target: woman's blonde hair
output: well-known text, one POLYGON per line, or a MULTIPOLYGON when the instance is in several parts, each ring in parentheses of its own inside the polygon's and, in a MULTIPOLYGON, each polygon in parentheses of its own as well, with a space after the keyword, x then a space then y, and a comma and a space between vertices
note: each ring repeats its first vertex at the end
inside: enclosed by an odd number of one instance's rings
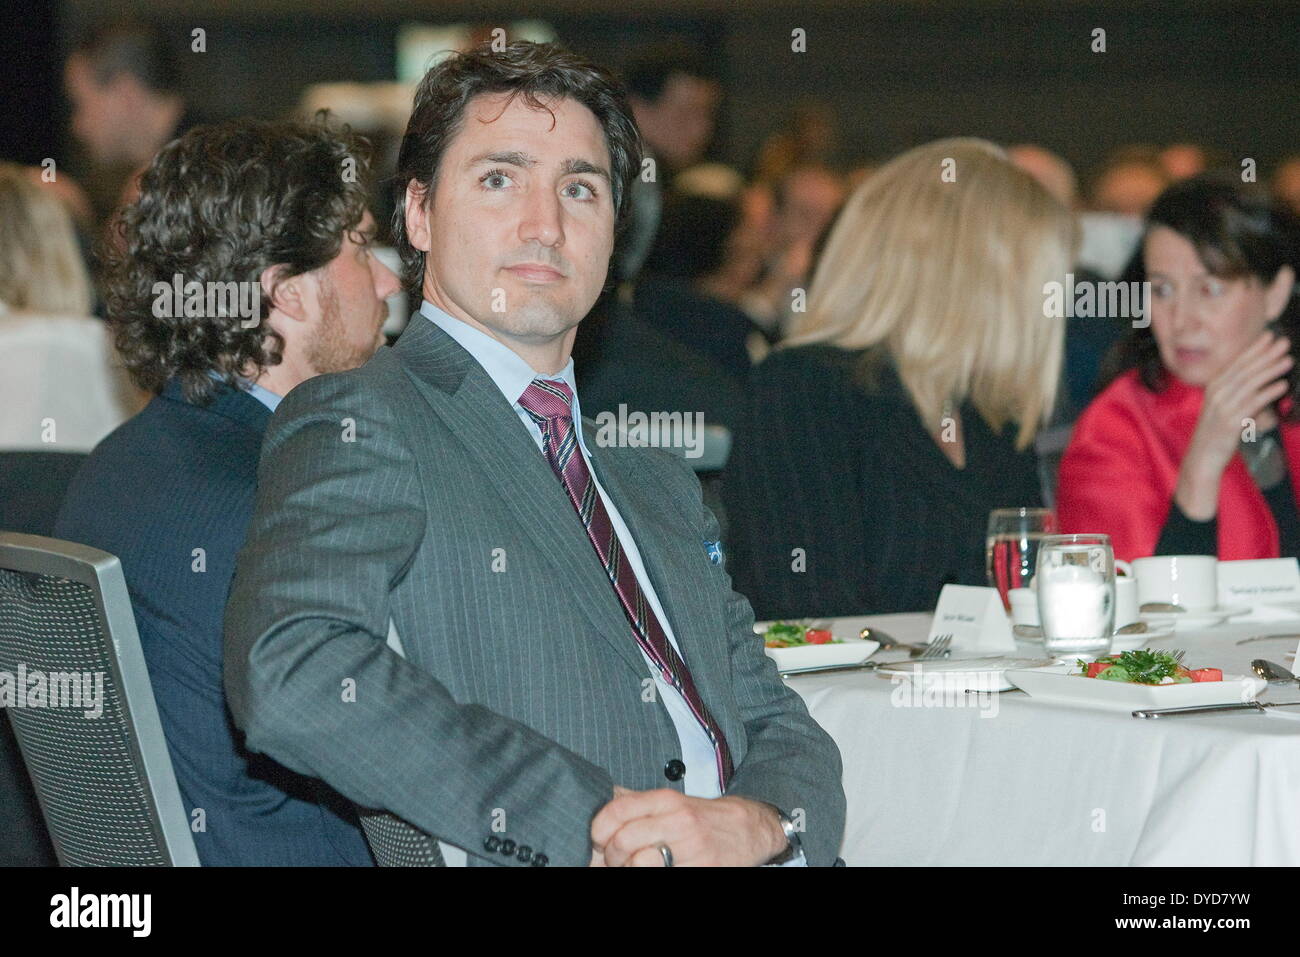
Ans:
POLYGON ((871 362, 886 353, 926 424, 937 431, 946 399, 971 401, 991 427, 999 431, 1008 423, 1018 423, 1017 448, 1026 448, 1052 410, 1062 365, 1063 319, 1046 317, 1045 283, 1064 282, 1078 243, 1074 216, 1026 173, 1013 166, 999 147, 978 138, 951 138, 920 146, 899 156, 865 179, 848 199, 831 232, 812 279, 807 311, 798 315, 785 346, 824 342, 849 350, 868 349, 871 362))
POLYGON ((83 316, 89 315, 91 307, 91 286, 76 239, 72 218, 58 197, 39 183, 34 171, 12 163, 0 162, 0 245, 0 304, 11 311, 83 316))

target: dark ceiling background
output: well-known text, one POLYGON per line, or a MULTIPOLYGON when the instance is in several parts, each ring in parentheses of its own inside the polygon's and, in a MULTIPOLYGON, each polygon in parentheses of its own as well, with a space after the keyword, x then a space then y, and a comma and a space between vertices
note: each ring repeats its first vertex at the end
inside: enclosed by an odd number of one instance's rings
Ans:
POLYGON ((179 50, 188 51, 189 30, 201 25, 207 32, 208 52, 184 58, 193 102, 203 116, 276 115, 291 109, 307 82, 394 79, 396 33, 401 23, 507 23, 522 16, 547 20, 564 43, 617 67, 638 45, 669 35, 685 36, 707 53, 722 76, 726 100, 714 155, 745 166, 794 101, 819 96, 837 109, 844 162, 886 157, 916 143, 942 135, 969 134, 1006 142, 1033 140, 1060 152, 1085 172, 1113 147, 1129 143, 1192 140, 1220 149, 1230 158, 1253 156, 1264 170, 1300 146, 1300 3, 1199 0, 1172 3, 1051 0, 964 2, 732 2, 668 0, 622 2, 436 3, 401 0, 147 0, 38 2, 24 4, 24 16, 7 18, 2 61, 6 120, 0 132, 0 155, 29 162, 71 153, 59 80, 63 50, 84 27, 110 13, 135 13, 174 33, 179 50), (790 52, 790 31, 797 26, 807 31, 808 53, 790 52), (1091 53, 1092 29, 1106 29, 1107 53, 1091 53))

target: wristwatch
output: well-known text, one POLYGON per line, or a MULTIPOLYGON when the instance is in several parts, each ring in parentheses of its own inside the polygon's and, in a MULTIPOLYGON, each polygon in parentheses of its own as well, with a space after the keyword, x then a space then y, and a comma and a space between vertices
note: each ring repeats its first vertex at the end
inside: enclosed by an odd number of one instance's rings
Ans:
POLYGON ((798 832, 791 818, 782 810, 776 808, 780 823, 788 843, 785 849, 767 862, 767 866, 784 864, 798 857, 802 850, 801 843, 798 832))

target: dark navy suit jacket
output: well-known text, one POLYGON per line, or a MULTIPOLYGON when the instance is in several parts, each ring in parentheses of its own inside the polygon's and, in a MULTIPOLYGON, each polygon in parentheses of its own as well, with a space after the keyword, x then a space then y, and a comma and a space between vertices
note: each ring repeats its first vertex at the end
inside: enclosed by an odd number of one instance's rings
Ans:
POLYGON ((351 805, 319 782, 293 773, 260 755, 247 753, 229 715, 223 692, 222 618, 236 558, 252 513, 261 441, 271 413, 257 398, 224 386, 207 407, 186 402, 175 379, 139 413, 100 442, 72 482, 55 529, 55 536, 101 549, 121 559, 158 709, 201 862, 206 865, 374 865, 351 805))

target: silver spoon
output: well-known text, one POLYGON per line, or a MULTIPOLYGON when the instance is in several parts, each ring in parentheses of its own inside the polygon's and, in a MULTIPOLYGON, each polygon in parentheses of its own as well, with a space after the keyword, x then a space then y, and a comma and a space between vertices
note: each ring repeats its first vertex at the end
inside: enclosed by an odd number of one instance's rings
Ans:
POLYGON ((864 640, 869 640, 878 642, 880 646, 878 650, 885 651, 897 648, 913 649, 915 646, 897 641, 894 637, 880 629, 867 626, 860 630, 859 637, 864 640))
MULTIPOLYGON (((901 642, 882 630, 868 626, 861 629, 859 637, 864 640, 876 641, 880 643, 878 651, 899 650, 907 650, 913 658, 922 655, 930 649, 930 644, 916 644, 901 642)), ((947 657, 946 653, 943 657, 947 657)))
POLYGON ((1254 659, 1251 664, 1252 670, 1261 678, 1270 683, 1287 683, 1295 680, 1300 685, 1300 680, 1290 671, 1277 663, 1263 659, 1254 659))
POLYGON ((1180 605, 1162 602, 1149 602, 1140 605, 1140 611, 1144 613, 1184 613, 1187 609, 1180 605))

